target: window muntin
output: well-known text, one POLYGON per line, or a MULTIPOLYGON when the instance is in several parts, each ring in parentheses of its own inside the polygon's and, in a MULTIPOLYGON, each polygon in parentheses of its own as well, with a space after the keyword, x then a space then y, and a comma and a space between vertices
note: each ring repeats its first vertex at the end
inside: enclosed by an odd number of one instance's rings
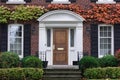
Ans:
POLYGON ((103 56, 108 54, 112 54, 112 53, 113 49, 112 51, 113 47, 113 34, 112 36, 113 32, 113 27, 111 26, 106 26, 108 25, 104 26, 99 26, 99 34, 98 32, 99 36, 99 56, 103 56))
POLYGON ((21 25, 17 25, 13 24, 15 25, 9 25, 8 30, 8 50, 12 52, 16 53, 20 56, 23 56, 22 52, 23 54, 23 26, 21 25))

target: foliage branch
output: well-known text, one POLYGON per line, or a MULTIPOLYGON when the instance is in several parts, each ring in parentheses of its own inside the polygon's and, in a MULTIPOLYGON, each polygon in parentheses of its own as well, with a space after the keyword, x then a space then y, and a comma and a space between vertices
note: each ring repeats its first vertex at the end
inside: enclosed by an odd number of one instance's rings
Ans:
POLYGON ((17 6, 13 8, 15 9, 9 10, 11 9, 3 6, 0 6, 0 23, 7 23, 9 19, 10 20, 14 20, 15 21, 20 20, 25 21, 29 20, 36 19, 49 10, 56 10, 60 9, 73 11, 74 12, 80 15, 85 18, 86 21, 93 22, 104 23, 111 24, 120 23, 120 4, 91 4, 89 9, 83 9, 80 5, 72 4, 68 5, 58 4, 49 4, 47 7, 47 9, 43 7, 39 6, 17 6))
POLYGON ((57 9, 69 10, 81 15, 85 12, 84 11, 83 9, 80 5, 72 4, 68 5, 58 4, 49 4, 47 8, 49 9, 47 10, 59 10, 57 9))
POLYGON ((10 19, 13 20, 23 20, 24 21, 29 20, 36 19, 42 15, 44 12, 45 14, 46 9, 44 7, 38 6, 26 6, 20 5, 22 6, 16 6, 14 9, 14 11, 12 11, 10 19))
POLYGON ((111 24, 120 23, 120 4, 91 4, 89 9, 83 10, 81 6, 73 4, 68 5, 56 4, 51 4, 49 5, 48 6, 49 11, 50 10, 65 9, 70 10, 80 15, 86 19, 86 21, 93 22, 104 23, 111 24))
POLYGON ((48 10, 41 6, 27 6, 19 5, 21 6, 16 6, 12 9, 9 8, 4 6, 0 6, 0 23, 7 23, 9 19, 10 20, 14 20, 15 21, 20 20, 25 21, 29 20, 36 19, 46 12, 48 10))
POLYGON ((6 7, 2 6, 0 6, 0 23, 6 23, 10 16, 10 9, 6 7))
POLYGON ((81 15, 88 21, 96 22, 110 24, 120 23, 120 4, 91 4, 91 8, 88 10, 84 11, 84 15, 81 15))

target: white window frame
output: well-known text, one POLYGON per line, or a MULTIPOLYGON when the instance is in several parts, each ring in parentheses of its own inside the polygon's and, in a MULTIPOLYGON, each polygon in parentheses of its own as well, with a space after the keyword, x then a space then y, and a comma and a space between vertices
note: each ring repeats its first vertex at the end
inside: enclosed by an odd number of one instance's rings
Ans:
POLYGON ((111 39, 112 37, 111 42, 111 55, 114 55, 114 29, 113 25, 105 24, 102 24, 98 25, 98 57, 100 58, 106 55, 100 55, 100 27, 103 26, 107 26, 105 27, 110 26, 111 26, 111 32, 112 30, 111 35, 111 39))
POLYGON ((100 4, 114 4, 117 3, 113 0, 99 0, 95 3, 100 4))
POLYGON ((72 3, 68 0, 53 0, 51 3, 55 4, 53 3, 57 4, 55 3, 64 4, 68 4, 72 3))
POLYGON ((24 4, 27 3, 23 0, 9 0, 5 3, 8 4, 24 4))
POLYGON ((22 35, 21 39, 22 37, 22 41, 21 48, 22 46, 21 51, 22 52, 21 55, 17 55, 21 58, 23 58, 23 54, 24 46, 23 47, 24 41, 24 29, 23 24, 9 24, 8 27, 8 51, 10 51, 10 41, 9 32, 10 26, 22 26, 22 35))

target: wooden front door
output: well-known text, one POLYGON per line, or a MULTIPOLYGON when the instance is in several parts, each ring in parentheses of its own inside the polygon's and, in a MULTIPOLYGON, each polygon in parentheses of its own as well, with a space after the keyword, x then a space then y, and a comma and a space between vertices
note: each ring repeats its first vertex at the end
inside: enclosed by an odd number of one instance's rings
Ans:
POLYGON ((53 29, 53 64, 56 65, 67 65, 68 63, 68 29, 53 29))

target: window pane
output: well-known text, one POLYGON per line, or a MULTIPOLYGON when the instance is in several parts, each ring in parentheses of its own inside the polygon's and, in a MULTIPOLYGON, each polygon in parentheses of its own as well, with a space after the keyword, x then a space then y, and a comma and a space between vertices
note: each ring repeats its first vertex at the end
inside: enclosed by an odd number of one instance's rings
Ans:
POLYGON ((104 30, 106 33, 107 29, 107 26, 104 26, 104 30))
POLYGON ((104 27, 100 27, 100 31, 104 31, 104 27))
POLYGON ((111 43, 111 38, 108 38, 108 43, 111 43))
POLYGON ((74 29, 70 29, 70 40, 71 42, 70 43, 71 47, 74 47, 74 29))
POLYGON ((104 35, 104 33, 102 32, 100 32, 100 37, 103 37, 104 35))
POLYGON ((51 43, 51 30, 49 29, 47 29, 47 47, 48 47, 52 46, 50 45, 51 43))
POLYGON ((100 44, 100 49, 104 49, 104 45, 102 44, 100 44))
POLYGON ((108 32, 111 32, 111 27, 108 27, 108 32))
POLYGON ((108 37, 111 37, 111 32, 108 32, 108 37))
POLYGON ((104 39, 102 37, 100 40, 100 43, 104 43, 104 39))
POLYGON ((104 37, 107 37, 107 32, 104 32, 104 37))

